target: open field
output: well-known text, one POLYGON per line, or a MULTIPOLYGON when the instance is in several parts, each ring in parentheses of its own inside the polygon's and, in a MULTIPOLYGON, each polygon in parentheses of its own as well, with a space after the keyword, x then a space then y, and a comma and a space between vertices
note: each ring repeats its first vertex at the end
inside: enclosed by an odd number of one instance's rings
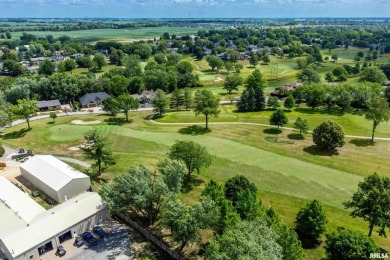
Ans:
MULTIPOLYGON (((38 37, 44 37, 47 35, 51 35, 56 38, 65 35, 70 37, 73 41, 86 42, 92 42, 108 40, 117 41, 129 41, 135 39, 141 40, 142 39, 153 39, 154 37, 159 38, 164 32, 168 32, 171 34, 175 34, 180 36, 185 35, 191 33, 195 33, 199 30, 196 28, 174 27, 145 27, 141 28, 112 29, 110 29, 78 30, 80 31, 30 31, 26 33, 32 34, 38 37)), ((19 39, 23 32, 13 32, 12 35, 13 39, 19 39)))
MULTIPOLYGON (((211 167, 202 170, 198 177, 203 181, 190 192, 182 195, 184 200, 191 204, 199 198, 201 190, 209 179, 213 179, 222 182, 238 174, 243 174, 256 184, 259 190, 258 195, 265 206, 274 206, 287 224, 292 227, 296 213, 305 201, 317 198, 325 205, 329 220, 328 229, 333 230, 340 225, 367 233, 367 224, 360 219, 352 219, 343 207, 342 202, 348 200, 357 188, 357 183, 376 170, 381 175, 389 176, 390 162, 387 157, 390 151, 389 141, 377 141, 373 147, 363 140, 348 139, 338 156, 321 152, 314 147, 309 134, 304 140, 296 140, 291 130, 276 135, 270 128, 255 126, 231 125, 211 125, 212 131, 205 134, 200 126, 155 125, 146 119, 148 112, 139 112, 130 114, 134 121, 130 124, 118 125, 107 115, 70 116, 57 118, 56 123, 51 124, 51 120, 47 119, 32 122, 32 131, 26 131, 24 124, 6 130, 3 144, 16 148, 21 147, 32 149, 36 153, 49 153, 78 158, 82 158, 80 151, 71 151, 67 148, 82 143, 84 132, 97 127, 108 137, 118 164, 109 169, 101 178, 94 178, 94 188, 98 188, 98 181, 106 181, 118 174, 125 172, 131 164, 141 163, 154 168, 158 160, 162 158, 174 141, 180 139, 190 139, 205 145, 216 157, 211 167), (72 121, 77 119, 87 121, 98 120, 103 122, 98 125, 70 125, 72 121)), ((299 110, 292 112, 290 116, 306 116, 311 123, 312 128, 319 122, 326 118, 337 119, 340 124, 347 125, 354 121, 351 127, 346 129, 347 134, 369 133, 369 126, 361 115, 347 114, 343 116, 327 115, 323 113, 307 114, 299 110)), ((221 116, 222 121, 242 121, 265 122, 269 112, 238 114, 231 111, 231 106, 223 106, 224 112, 221 116)), ((159 121, 170 122, 178 121, 183 122, 203 120, 203 117, 195 118, 192 112, 172 112, 159 121)), ((306 251, 309 259, 319 259, 324 256, 322 248, 306 251)), ((378 129, 378 136, 390 136, 390 124, 383 124, 378 129)), ((390 250, 388 239, 379 238, 375 232, 374 238, 381 247, 390 250)))

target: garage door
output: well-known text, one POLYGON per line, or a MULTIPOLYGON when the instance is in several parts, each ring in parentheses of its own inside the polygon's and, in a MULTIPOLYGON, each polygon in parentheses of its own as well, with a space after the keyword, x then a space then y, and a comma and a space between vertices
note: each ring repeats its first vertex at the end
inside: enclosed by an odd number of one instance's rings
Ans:
POLYGON ((60 244, 61 244, 66 241, 72 239, 72 235, 70 230, 66 232, 59 236, 59 240, 60 244))

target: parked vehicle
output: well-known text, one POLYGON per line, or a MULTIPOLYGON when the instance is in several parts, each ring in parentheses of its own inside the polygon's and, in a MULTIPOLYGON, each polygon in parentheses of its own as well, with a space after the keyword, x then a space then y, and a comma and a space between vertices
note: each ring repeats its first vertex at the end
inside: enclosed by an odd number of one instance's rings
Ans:
POLYGON ((85 232, 82 234, 82 238, 91 246, 96 245, 97 243, 97 239, 92 235, 93 234, 89 232, 85 232))
POLYGON ((66 253, 65 248, 64 250, 63 246, 59 245, 61 246, 58 246, 56 253, 56 255, 60 256, 60 257, 65 255, 66 253))
POLYGON ((84 244, 84 240, 83 242, 82 237, 78 236, 76 236, 75 239, 74 245, 78 247, 85 245, 84 244))
POLYGON ((100 226, 96 226, 92 229, 93 233, 94 233, 98 235, 102 238, 106 236, 107 234, 100 226))

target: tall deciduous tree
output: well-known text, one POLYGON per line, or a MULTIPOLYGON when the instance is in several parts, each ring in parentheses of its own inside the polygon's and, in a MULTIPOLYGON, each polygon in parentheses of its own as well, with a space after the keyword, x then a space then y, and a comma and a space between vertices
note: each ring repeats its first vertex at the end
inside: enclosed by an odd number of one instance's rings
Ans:
POLYGON ((173 160, 169 158, 165 158, 161 160, 160 160, 158 164, 158 169, 161 174, 162 174, 163 178, 163 179, 169 190, 170 191, 175 193, 179 193, 181 189, 183 181, 183 177, 185 176, 187 170, 185 164, 181 161, 177 160, 173 160))
POLYGON ((364 81, 382 84, 387 78, 383 71, 377 67, 371 67, 364 69, 361 73, 359 80, 360 81, 364 81))
POLYGON ((314 70, 309 68, 305 68, 302 72, 298 74, 297 78, 301 81, 307 83, 318 83, 321 81, 321 77, 319 73, 314 70))
POLYGON ((35 114, 38 110, 37 101, 33 100, 29 100, 24 99, 20 100, 17 100, 17 104, 9 107, 9 111, 16 117, 21 119, 25 119, 28 125, 28 129, 31 129, 30 124, 30 117, 35 114))
POLYGON ((293 109, 295 106, 295 101, 294 97, 290 94, 285 100, 284 103, 284 107, 288 109, 289 110, 293 109))
POLYGON ((93 166, 97 167, 97 175, 100 176, 103 170, 103 163, 105 167, 107 167, 115 164, 115 161, 110 148, 109 150, 108 144, 106 139, 99 130, 95 129, 87 132, 84 137, 86 141, 86 145, 80 148, 84 153, 85 157, 88 159, 94 160, 95 162, 93 166))
POLYGON ((345 144, 344 137, 344 132, 342 128, 336 123, 332 121, 328 120, 322 123, 314 129, 313 134, 313 142, 320 147, 329 151, 333 151, 339 147, 341 147, 345 144))
POLYGON ((374 97, 369 104, 369 108, 366 113, 365 116, 367 120, 373 121, 372 136, 371 141, 374 142, 374 137, 375 131, 378 125, 382 122, 387 122, 390 118, 390 111, 389 104, 385 98, 381 97, 374 97))
POLYGON ((47 75, 49 76, 53 74, 55 70, 55 66, 49 59, 45 59, 42 63, 39 64, 39 68, 38 70, 39 74, 47 75))
POLYGON ((253 221, 244 221, 227 229, 221 236, 218 236, 212 240, 206 250, 205 255, 205 260, 218 260, 241 259, 258 259, 277 260, 282 259, 282 249, 277 242, 277 235, 273 229, 266 224, 265 220, 258 219, 253 221))
POLYGON ((224 64, 221 58, 217 56, 213 55, 210 55, 206 57, 206 59, 213 71, 214 71, 216 67, 218 70, 223 67, 224 64))
POLYGON ((271 206, 266 212, 267 221, 275 231, 278 235, 277 243, 282 247, 283 260, 301 260, 305 259, 305 254, 301 244, 301 242, 298 238, 297 233, 293 230, 287 227, 282 221, 280 217, 271 206))
POLYGON ((275 110, 279 108, 280 106, 279 99, 276 97, 273 96, 269 97, 267 102, 267 106, 271 107, 275 110))
POLYGON ((199 230, 203 228, 211 227, 216 221, 218 217, 218 212, 214 201, 208 198, 202 198, 202 201, 192 206, 187 206, 175 197, 171 197, 163 207, 162 216, 159 224, 170 229, 172 235, 175 240, 181 243, 179 250, 180 251, 191 241, 195 241, 199 236, 199 230))
POLYGON ((166 111, 170 104, 169 99, 166 95, 164 91, 160 89, 157 89, 155 95, 154 99, 152 100, 152 104, 155 112, 160 116, 162 116, 166 111))
POLYGON ((183 101, 184 97, 183 96, 183 91, 181 89, 175 88, 175 89, 172 93, 170 99, 170 103, 171 107, 177 109, 178 111, 182 107, 184 102, 183 101))
POLYGON ((134 165, 129 169, 128 173, 117 175, 112 182, 103 184, 99 192, 103 199, 108 205, 110 209, 113 213, 129 210, 137 214, 140 214, 148 220, 149 225, 152 225, 159 214, 161 205, 164 201, 164 197, 168 195, 169 191, 167 186, 164 182, 162 176, 155 176, 153 172, 141 165, 134 165))
POLYGON ((219 107, 219 99, 215 97, 213 93, 211 91, 207 90, 199 90, 195 92, 194 105, 194 109, 195 115, 197 115, 201 114, 205 115, 206 123, 206 129, 208 129, 208 120, 210 115, 215 117, 219 117, 218 116, 220 112, 219 107))
POLYGON ((300 131, 300 134, 304 133, 308 133, 307 132, 309 128, 309 124, 307 120, 308 119, 303 119, 300 117, 298 117, 294 123, 294 128, 300 131))
POLYGON ((318 200, 314 200, 305 204, 299 211, 296 217, 295 223, 296 225, 296 231, 301 235, 310 239, 315 240, 319 239, 322 234, 326 231, 326 225, 328 221, 324 210, 321 204, 318 200))
POLYGON ((193 98, 192 93, 190 89, 191 88, 184 88, 183 93, 183 105, 186 110, 189 110, 193 105, 193 98))
POLYGON ((103 54, 98 53, 94 55, 93 62, 97 70, 101 70, 103 66, 107 65, 106 64, 105 59, 103 55, 103 54))
POLYGON ((116 116, 118 113, 120 108, 119 107, 118 100, 116 98, 112 97, 108 97, 108 98, 102 101, 103 107, 104 107, 104 111, 109 112, 110 112, 112 116, 116 116))
POLYGON ((352 200, 344 203, 344 207, 352 209, 351 216, 354 217, 360 217, 369 223, 369 230, 368 235, 370 237, 375 226, 380 227, 379 235, 386 236, 385 228, 390 228, 390 178, 386 177, 381 177, 376 173, 364 179, 364 181, 358 184, 358 191, 353 195, 352 200))
POLYGON ((238 91, 238 88, 242 83, 243 82, 242 77, 241 77, 237 75, 231 75, 226 77, 225 82, 223 88, 224 89, 230 94, 233 90, 238 91))
POLYGON ((324 246, 328 260, 363 260, 369 258, 370 254, 375 252, 379 252, 379 248, 375 243, 373 239, 357 231, 353 231, 348 229, 340 228, 340 226, 337 230, 327 235, 326 245, 324 246))
POLYGON ((214 158, 215 157, 208 152, 207 148, 193 141, 187 140, 179 140, 181 141, 176 141, 169 151, 168 156, 172 159, 179 160, 183 161, 186 166, 187 170, 187 178, 190 179, 192 174, 195 170, 199 172, 201 167, 209 167, 214 158))
POLYGON ((119 110, 120 108, 123 112, 126 118, 127 123, 129 120, 128 115, 130 110, 137 110, 139 107, 139 101, 128 94, 123 94, 118 97, 118 102, 119 110))
POLYGON ((288 123, 288 119, 285 114, 283 110, 279 109, 278 109, 270 116, 269 121, 271 125, 274 125, 278 127, 278 129, 288 123))

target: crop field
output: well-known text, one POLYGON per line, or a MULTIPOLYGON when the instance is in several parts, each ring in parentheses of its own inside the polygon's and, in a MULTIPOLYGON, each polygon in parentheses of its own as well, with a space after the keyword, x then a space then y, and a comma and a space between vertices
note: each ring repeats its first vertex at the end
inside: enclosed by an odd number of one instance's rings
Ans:
MULTIPOLYGON (((378 141, 373 145, 363 139, 347 138, 346 144, 337 155, 320 152, 312 143, 310 134, 305 135, 305 140, 296 140, 294 131, 286 130, 278 134, 272 128, 252 125, 210 125, 212 132, 203 132, 203 125, 157 125, 146 119, 149 112, 130 113, 134 122, 118 126, 111 117, 103 114, 99 115, 69 116, 57 118, 55 124, 47 119, 32 122, 32 130, 27 131, 24 124, 3 131, 3 144, 15 148, 22 146, 37 153, 46 153, 50 150, 54 154, 82 159, 81 151, 74 151, 67 149, 83 143, 83 134, 90 129, 99 128, 108 138, 118 164, 108 169, 102 177, 94 178, 93 187, 98 189, 100 181, 108 181, 116 175, 127 171, 130 165, 142 163, 154 169, 157 163, 166 153, 175 140, 193 140, 204 145, 216 156, 210 168, 204 169, 197 176, 201 183, 191 191, 183 194, 182 198, 189 203, 195 202, 199 197, 202 189, 208 180, 213 179, 221 183, 238 174, 242 174, 255 183, 258 189, 258 196, 266 207, 274 206, 288 226, 293 226, 295 214, 305 201, 318 198, 325 206, 329 220, 328 229, 333 230, 339 226, 367 232, 368 226, 362 219, 352 219, 342 205, 356 191, 358 182, 375 171, 384 176, 389 176, 390 162, 387 157, 390 151, 389 141, 378 141), (69 124, 73 119, 92 120, 100 120, 102 124, 90 126, 69 124)), ((332 119, 344 126, 346 134, 367 135, 371 125, 363 116, 349 113, 342 115, 328 115, 323 111, 311 114, 303 107, 287 114, 291 122, 298 116, 307 118, 312 128, 325 119, 332 119)), ((247 122, 266 123, 270 111, 240 114, 232 111, 233 107, 224 105, 219 119, 211 119, 210 122, 247 122)), ((195 118, 193 112, 184 111, 169 113, 158 122, 203 122, 203 117, 195 118)), ((323 255, 323 248, 319 248, 306 251, 309 259, 320 259, 323 255)), ((390 136, 390 124, 379 125, 377 136, 386 137, 390 136)), ((388 239, 378 237, 375 232, 374 238, 379 245, 389 251, 388 239)))
MULTIPOLYGON (((144 27, 140 28, 112 29, 78 30, 80 31, 30 31, 26 33, 32 34, 38 37, 44 37, 47 35, 51 35, 56 38, 65 35, 70 37, 73 41, 86 42, 91 43, 99 41, 119 41, 124 42, 144 39, 148 39, 159 38, 165 32, 172 34, 180 35, 185 35, 191 33, 195 33, 199 30, 196 28, 174 27, 144 27)), ((22 32, 13 32, 12 35, 13 39, 18 38, 22 35, 22 32)))

